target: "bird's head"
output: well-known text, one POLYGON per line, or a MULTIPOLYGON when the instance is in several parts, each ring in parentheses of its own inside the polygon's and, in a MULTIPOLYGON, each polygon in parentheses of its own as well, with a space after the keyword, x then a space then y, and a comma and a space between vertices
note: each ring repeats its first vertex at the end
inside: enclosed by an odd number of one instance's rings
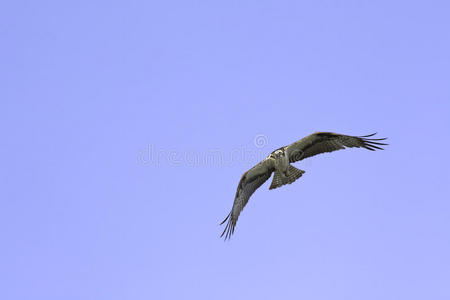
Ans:
POLYGON ((285 151, 282 149, 279 149, 275 150, 272 154, 272 156, 276 159, 280 158, 285 156, 285 151))

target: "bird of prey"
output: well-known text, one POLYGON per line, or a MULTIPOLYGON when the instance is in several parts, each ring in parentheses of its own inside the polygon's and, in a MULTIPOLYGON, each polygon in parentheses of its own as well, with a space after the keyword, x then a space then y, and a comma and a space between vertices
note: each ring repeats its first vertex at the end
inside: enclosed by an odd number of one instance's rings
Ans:
POLYGON ((292 144, 280 148, 274 151, 262 161, 252 168, 243 174, 237 188, 232 209, 228 215, 220 225, 228 221, 221 237, 225 235, 225 240, 230 238, 233 233, 240 213, 253 193, 274 173, 273 179, 269 189, 274 189, 282 186, 286 184, 291 184, 303 175, 305 171, 298 169, 290 164, 318 154, 354 147, 359 148, 361 147, 373 151, 377 149, 383 150, 382 146, 388 145, 380 142, 387 138, 372 138, 376 133, 364 136, 351 136, 327 132, 316 132, 292 144))

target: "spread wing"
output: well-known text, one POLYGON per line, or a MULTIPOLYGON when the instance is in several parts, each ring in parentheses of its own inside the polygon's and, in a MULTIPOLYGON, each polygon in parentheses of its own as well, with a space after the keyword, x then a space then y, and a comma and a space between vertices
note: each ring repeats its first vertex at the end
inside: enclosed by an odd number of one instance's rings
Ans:
POLYGON ((380 142, 381 141, 387 138, 370 138, 376 134, 376 133, 364 136, 351 136, 333 133, 331 132, 316 132, 286 147, 290 162, 296 162, 315 155, 327 152, 331 152, 342 149, 354 147, 361 147, 373 151, 376 149, 383 150, 381 146, 388 145, 380 142))
POLYGON ((240 213, 243 209, 247 203, 250 197, 263 183, 269 179, 274 169, 273 159, 267 158, 243 174, 239 183, 236 193, 232 209, 221 225, 228 220, 225 228, 221 236, 225 235, 225 239, 229 239, 233 233, 240 213))

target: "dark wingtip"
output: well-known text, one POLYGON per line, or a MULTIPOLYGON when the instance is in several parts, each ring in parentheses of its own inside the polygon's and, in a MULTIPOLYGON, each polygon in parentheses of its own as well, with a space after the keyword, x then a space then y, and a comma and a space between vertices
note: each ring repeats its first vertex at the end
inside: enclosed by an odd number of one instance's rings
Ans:
POLYGON ((367 135, 363 136, 359 136, 362 138, 365 138, 373 136, 377 134, 377 132, 367 135))
POLYGON ((369 149, 367 150, 375 151, 375 149, 382 150, 384 150, 385 149, 380 146, 386 146, 389 144, 379 142, 379 141, 383 141, 387 139, 388 138, 367 138, 373 136, 377 133, 375 133, 359 137, 362 141, 364 144, 364 148, 369 149))
POLYGON ((223 225, 229 218, 231 214, 231 211, 226 217, 219 225, 223 225))
POLYGON ((219 224, 221 225, 225 223, 228 219, 228 221, 225 228, 220 236, 221 237, 223 237, 225 234, 224 241, 229 240, 234 230, 234 227, 232 226, 231 217, 231 211, 226 218, 219 224))

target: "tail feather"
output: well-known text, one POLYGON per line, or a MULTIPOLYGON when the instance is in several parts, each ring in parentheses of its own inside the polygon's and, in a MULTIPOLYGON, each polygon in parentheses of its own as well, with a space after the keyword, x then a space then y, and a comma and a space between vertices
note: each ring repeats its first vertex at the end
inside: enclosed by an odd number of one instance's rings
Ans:
POLYGON ((306 172, 304 171, 296 168, 292 166, 289 166, 288 171, 289 176, 284 176, 284 175, 277 171, 275 171, 274 176, 274 177, 270 186, 269 189, 274 189, 282 186, 286 184, 290 184, 294 182, 299 178, 306 172))

